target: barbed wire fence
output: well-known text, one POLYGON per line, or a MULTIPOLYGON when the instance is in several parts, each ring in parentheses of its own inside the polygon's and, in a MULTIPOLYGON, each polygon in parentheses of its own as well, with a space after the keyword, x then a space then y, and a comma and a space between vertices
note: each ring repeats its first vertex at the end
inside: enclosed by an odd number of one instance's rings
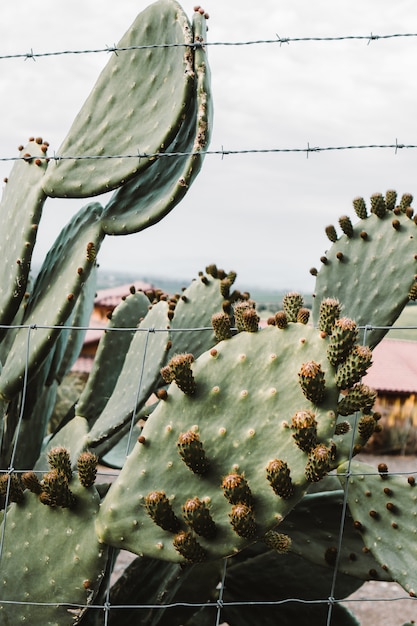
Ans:
MULTIPOLYGON (((339 603, 347 604, 357 602, 348 598, 336 599, 335 594, 339 562, 337 557, 334 567, 332 584, 327 597, 311 600, 293 597, 275 601, 251 601, 228 603, 224 598, 224 591, 227 587, 227 569, 229 560, 225 558, 221 580, 218 586, 218 598, 214 602, 161 604, 115 605, 110 602, 111 583, 115 580, 109 575, 106 583, 105 602, 101 604, 90 604, 88 610, 102 613, 102 623, 107 626, 111 611, 121 611, 134 609, 138 611, 138 621, 142 611, 155 610, 166 610, 180 606, 186 606, 194 609, 211 607, 213 611, 213 625, 218 626, 222 624, 222 614, 227 605, 246 607, 259 607, 260 613, 265 606, 279 607, 285 603, 306 604, 323 604, 328 607, 326 623, 321 626, 330 626, 334 607, 339 603)), ((249 148, 241 150, 222 148, 218 150, 208 150, 206 154, 224 157, 250 154, 305 153, 307 159, 311 153, 351 150, 392 150, 396 153, 400 150, 413 150, 417 148, 417 144, 399 142, 397 138, 392 143, 334 146, 311 146, 307 143, 306 147, 276 147, 260 149, 249 148)), ((320 42, 331 43, 346 41, 366 41, 368 45, 378 41, 403 38, 417 38, 417 33, 401 33, 378 35, 372 33, 368 35, 354 35, 339 37, 311 37, 289 38, 278 36, 274 39, 238 42, 212 42, 204 45, 211 46, 224 46, 283 45, 320 42)), ((120 48, 113 46, 90 50, 68 50, 36 53, 33 49, 25 53, 0 55, 0 61, 14 60, 33 61, 54 56, 111 53, 118 53, 126 50, 153 47, 170 47, 157 44, 153 46, 138 46, 127 48, 120 48)), ((161 158, 174 158, 194 153, 172 152, 153 154, 142 153, 138 150, 137 154, 111 155, 57 155, 47 156, 50 160, 73 159, 107 159, 156 157, 161 158)), ((26 367, 22 395, 23 399, 16 437, 9 467, 0 469, 0 474, 22 473, 30 469, 18 470, 14 469, 14 461, 18 445, 28 381, 28 367, 26 367)), ((10 482, 6 491, 3 523, 0 538, 0 571, 3 554, 4 537, 7 530, 7 513, 10 494, 10 482)), ((361 602, 384 602, 413 601, 405 592, 389 598, 362 597, 361 602)), ((338 555, 342 546, 347 503, 348 487, 344 494, 342 515, 338 540, 338 555)), ((41 328, 55 328, 36 326, 24 327, 18 325, 13 328, 27 328, 28 336, 26 360, 28 365, 31 335, 41 328)), ((140 329, 112 328, 111 331, 122 332, 166 332, 166 329, 140 329)), ((410 459, 411 467, 405 472, 390 472, 394 474, 417 474, 417 461, 410 459)), ((180 332, 199 332, 212 331, 211 327, 176 329, 180 332)), ((92 327, 77 327, 68 326, 59 328, 79 332, 96 329, 92 327)), ((85 605, 76 605, 69 603, 60 604, 75 612, 84 609, 85 605)), ((134 432, 136 408, 133 408, 130 429, 130 436, 134 432)), ((0 161, 15 161, 25 157, 1 156, 0 161)), ((112 475, 112 470, 99 472, 99 478, 106 479, 112 475)), ((413 331, 417 330, 417 326, 405 326, 401 328, 413 331)), ((52 598, 50 603, 43 603, 44 607, 57 605, 52 598)), ((142 368, 148 355, 144 350, 142 368)), ((139 372, 138 394, 140 390, 141 376, 139 372)), ((365 330, 373 328, 370 320, 370 324, 365 330)), ((353 475, 348 470, 346 477, 353 475)), ((15 604, 26 604, 16 600, 15 604)), ((350 459, 354 456, 351 448, 350 459)), ((114 472, 113 477, 117 477, 118 472, 114 472)), ((3 604, 12 602, 1 600, 3 604)), ((129 437, 128 449, 131 442, 129 437)))

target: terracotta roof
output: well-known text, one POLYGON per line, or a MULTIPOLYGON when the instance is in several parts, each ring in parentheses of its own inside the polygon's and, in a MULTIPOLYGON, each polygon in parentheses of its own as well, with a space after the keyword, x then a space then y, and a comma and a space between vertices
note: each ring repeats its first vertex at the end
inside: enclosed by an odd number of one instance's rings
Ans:
POLYGON ((95 300, 95 306, 111 307, 113 308, 119 304, 120 300, 131 293, 131 288, 134 287, 136 291, 142 290, 143 291, 153 288, 152 284, 142 281, 137 281, 120 286, 102 290, 98 290, 95 300))
POLYGON ((367 374, 363 379, 363 383, 379 391, 383 391, 393 393, 413 393, 417 392, 417 342, 401 340, 387 339, 383 339, 376 347, 373 351, 373 363, 367 374))

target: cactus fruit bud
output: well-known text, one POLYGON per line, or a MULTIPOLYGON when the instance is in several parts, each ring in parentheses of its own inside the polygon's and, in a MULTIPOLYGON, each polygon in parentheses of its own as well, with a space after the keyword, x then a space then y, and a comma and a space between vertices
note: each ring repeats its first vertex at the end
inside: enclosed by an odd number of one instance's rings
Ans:
POLYGON ((54 468, 43 476, 42 485, 42 491, 39 497, 42 503, 53 507, 58 506, 64 508, 71 508, 75 503, 75 497, 69 487, 69 482, 65 474, 58 469, 54 468))
POLYGON ((413 198, 412 194, 406 193, 405 192, 402 196, 400 203, 400 208, 402 212, 406 212, 406 210, 411 204, 413 200, 413 198))
POLYGON ((222 311, 212 315, 211 321, 216 339, 220 341, 228 339, 232 336, 231 327, 230 317, 226 312, 222 311))
POLYGON ((297 317, 297 322, 305 325, 308 323, 310 316, 310 310, 304 307, 301 307, 298 312, 297 317))
POLYGON ((200 500, 197 496, 193 498, 188 499, 182 508, 184 517, 185 520, 195 533, 205 538, 210 539, 214 537, 216 533, 216 526, 212 518, 209 510, 205 502, 200 500))
POLYGON ((259 318, 252 302, 245 300, 237 302, 234 306, 234 310, 235 324, 239 332, 243 331, 256 332, 258 329, 259 322, 259 318))
POLYGON ((350 425, 348 421, 344 421, 337 424, 336 423, 335 430, 335 435, 343 435, 350 431, 351 426, 350 425))
POLYGON ((319 444, 310 451, 308 461, 305 470, 305 475, 308 481, 313 482, 318 482, 330 471, 332 462, 335 460, 336 452, 336 446, 333 441, 329 447, 324 444, 319 444))
POLYGON ((178 531, 180 524, 165 493, 162 491, 152 491, 145 498, 145 506, 147 512, 154 522, 164 530, 174 533, 178 531))
POLYGON ((173 543, 174 547, 185 559, 191 563, 200 563, 205 561, 207 557, 207 553, 190 532, 180 531, 174 538, 173 543))
POLYGON ((417 282, 415 282, 410 289, 408 295, 408 299, 413 301, 417 300, 417 282))
POLYGON ((328 238, 332 243, 336 242, 338 238, 336 230, 334 226, 332 225, 327 225, 329 226, 325 227, 325 232, 328 238))
POLYGON ((316 405, 321 403, 323 401, 325 393, 325 384, 324 373, 321 368, 320 364, 314 361, 310 361, 303 364, 302 365, 298 374, 300 386, 306 398, 316 405))
POLYGON ((385 202, 387 209, 393 211, 396 205, 397 197, 397 192, 394 190, 387 190, 385 196, 385 202))
POLYGON ((40 481, 37 475, 32 470, 27 472, 23 473, 21 477, 24 487, 30 490, 33 494, 39 495, 42 491, 42 486, 40 481))
POLYGON ((241 537, 248 539, 252 539, 256 533, 256 527, 254 513, 252 508, 243 503, 234 504, 231 511, 229 514, 231 526, 236 533, 241 537))
POLYGON ((221 486, 225 496, 231 504, 243 503, 249 506, 251 506, 253 502, 253 497, 251 491, 247 482, 243 475, 234 472, 227 475, 223 480, 221 486))
POLYGON ((348 318, 344 317, 337 320, 334 325, 331 336, 327 352, 327 356, 330 363, 335 367, 341 364, 346 358, 348 354, 352 349, 358 337, 358 329, 356 323, 348 318))
POLYGON ((283 311, 279 311, 275 314, 274 318, 275 324, 279 329, 285 329, 288 325, 288 319, 286 313, 283 311))
POLYGON ((177 443, 179 453, 184 462, 194 473, 202 475, 208 471, 210 464, 205 454, 202 442, 200 441, 198 433, 190 430, 179 435, 177 443))
POLYGON ((264 535, 263 540, 266 545, 270 549, 276 550, 278 553, 283 554, 287 553, 290 549, 292 544, 292 540, 288 535, 271 530, 264 535))
POLYGON ((377 217, 382 218, 386 213, 386 206, 384 198, 380 192, 371 195, 370 199, 371 203, 371 212, 377 215, 377 217))
POLYGON ((12 502, 19 503, 23 502, 24 498, 24 493, 22 483, 20 477, 14 473, 8 474, 0 474, 0 495, 5 496, 7 493, 8 487, 9 483, 9 501, 12 502))
POLYGON ((366 443, 375 431, 377 424, 375 418, 371 415, 363 415, 360 419, 358 423, 358 432, 361 439, 363 443, 366 443))
POLYGON ((68 483, 71 480, 72 476, 71 459, 68 450, 61 446, 53 448, 48 452, 48 462, 51 468, 56 470, 64 475, 68 483))
POLYGON ((299 309, 304 305, 303 298, 299 293, 295 292, 290 292, 285 295, 283 299, 283 309, 287 316, 289 322, 296 322, 299 309))
POLYGON ((349 354, 344 363, 341 364, 336 373, 335 381, 339 388, 343 390, 349 388, 359 381, 366 372, 372 361, 372 350, 367 346, 361 346, 357 345, 349 354))
POLYGON ((338 300, 334 298, 326 298, 322 300, 320 305, 318 326, 321 331, 326 332, 327 336, 332 334, 333 327, 336 321, 340 316, 341 306, 338 300))
POLYGON ((266 467, 267 478, 270 483, 273 490, 276 494, 284 499, 288 499, 292 497, 294 493, 294 486, 290 474, 290 470, 286 462, 281 460, 276 459, 269 462, 267 468, 266 467))
POLYGON ((307 410, 302 410, 296 412, 291 421, 291 428, 294 430, 293 437, 299 448, 305 452, 309 452, 317 443, 317 422, 314 413, 307 410))
POLYGON ((89 451, 84 451, 78 458, 77 465, 79 480, 82 486, 86 488, 90 487, 94 484, 96 477, 97 473, 98 457, 93 453, 89 451))
POLYGON ((349 217, 345 215, 339 218, 339 223, 341 228, 343 232, 348 238, 352 238, 354 233, 353 230, 353 226, 351 221, 349 217))
POLYGON ((365 200, 361 197, 356 197, 353 201, 353 207, 356 214, 359 219, 366 219, 367 215, 367 210, 365 200))
POLYGON ((337 410, 339 415, 347 416, 359 410, 370 411, 377 397, 377 392, 366 385, 360 384, 355 384, 347 393, 338 404, 337 410))
POLYGON ((168 383, 174 381, 181 390, 187 395, 193 395, 196 389, 196 385, 191 368, 191 364, 194 360, 193 354, 179 354, 172 357, 167 365, 161 369, 161 375, 164 381, 168 383))

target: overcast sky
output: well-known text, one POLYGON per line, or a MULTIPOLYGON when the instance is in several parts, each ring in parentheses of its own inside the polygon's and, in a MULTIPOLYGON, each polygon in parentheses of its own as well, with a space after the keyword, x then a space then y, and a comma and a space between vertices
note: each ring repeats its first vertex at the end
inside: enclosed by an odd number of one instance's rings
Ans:
MULTIPOLYGON (((314 280, 308 272, 328 247, 323 228, 344 213, 352 215, 351 202, 354 197, 392 188, 417 195, 417 149, 369 149, 302 153, 207 155, 202 171, 183 201, 158 225, 129 237, 106 237, 99 256, 101 267, 137 271, 138 278, 149 275, 176 276, 189 280, 211 262, 238 273, 240 289, 258 285, 279 289, 314 290, 314 280)), ((209 51, 215 112, 211 150, 240 150, 321 147, 396 143, 417 145, 417 37, 383 39, 262 44, 242 46, 211 46, 209 51)), ((203 6, 210 15, 208 36, 210 42, 240 42, 280 38, 362 36, 417 33, 417 3, 413 0, 315 0, 239 0, 207 0, 203 6)), ((32 135, 44 137, 56 151, 108 59, 108 53, 0 60, 0 157, 17 156, 17 147, 32 135)), ((0 54, 103 48, 118 42, 138 13, 150 3, 145 0, 40 0, 1 0, 0 54)), ((86 200, 47 200, 37 246, 36 259, 41 259, 61 228, 86 200)), ((1 180, 10 172, 12 162, 0 162, 1 180)), ((191 18, 195 1, 184 0, 181 4, 191 18)))

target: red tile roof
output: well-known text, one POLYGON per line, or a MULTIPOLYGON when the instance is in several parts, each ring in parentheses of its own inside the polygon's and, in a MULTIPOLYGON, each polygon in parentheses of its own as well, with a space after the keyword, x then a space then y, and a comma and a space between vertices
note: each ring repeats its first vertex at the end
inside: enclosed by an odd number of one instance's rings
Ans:
POLYGON ((363 379, 363 383, 381 392, 400 393, 413 393, 417 392, 417 342, 401 340, 387 339, 383 339, 376 347, 373 351, 373 363, 367 374, 363 379))
POLYGON ((140 290, 145 291, 154 287, 152 284, 142 281, 135 281, 135 282, 112 288, 100 290, 98 290, 95 300, 95 305, 105 307, 116 307, 119 303, 121 299, 131 293, 131 287, 138 291, 140 290))

